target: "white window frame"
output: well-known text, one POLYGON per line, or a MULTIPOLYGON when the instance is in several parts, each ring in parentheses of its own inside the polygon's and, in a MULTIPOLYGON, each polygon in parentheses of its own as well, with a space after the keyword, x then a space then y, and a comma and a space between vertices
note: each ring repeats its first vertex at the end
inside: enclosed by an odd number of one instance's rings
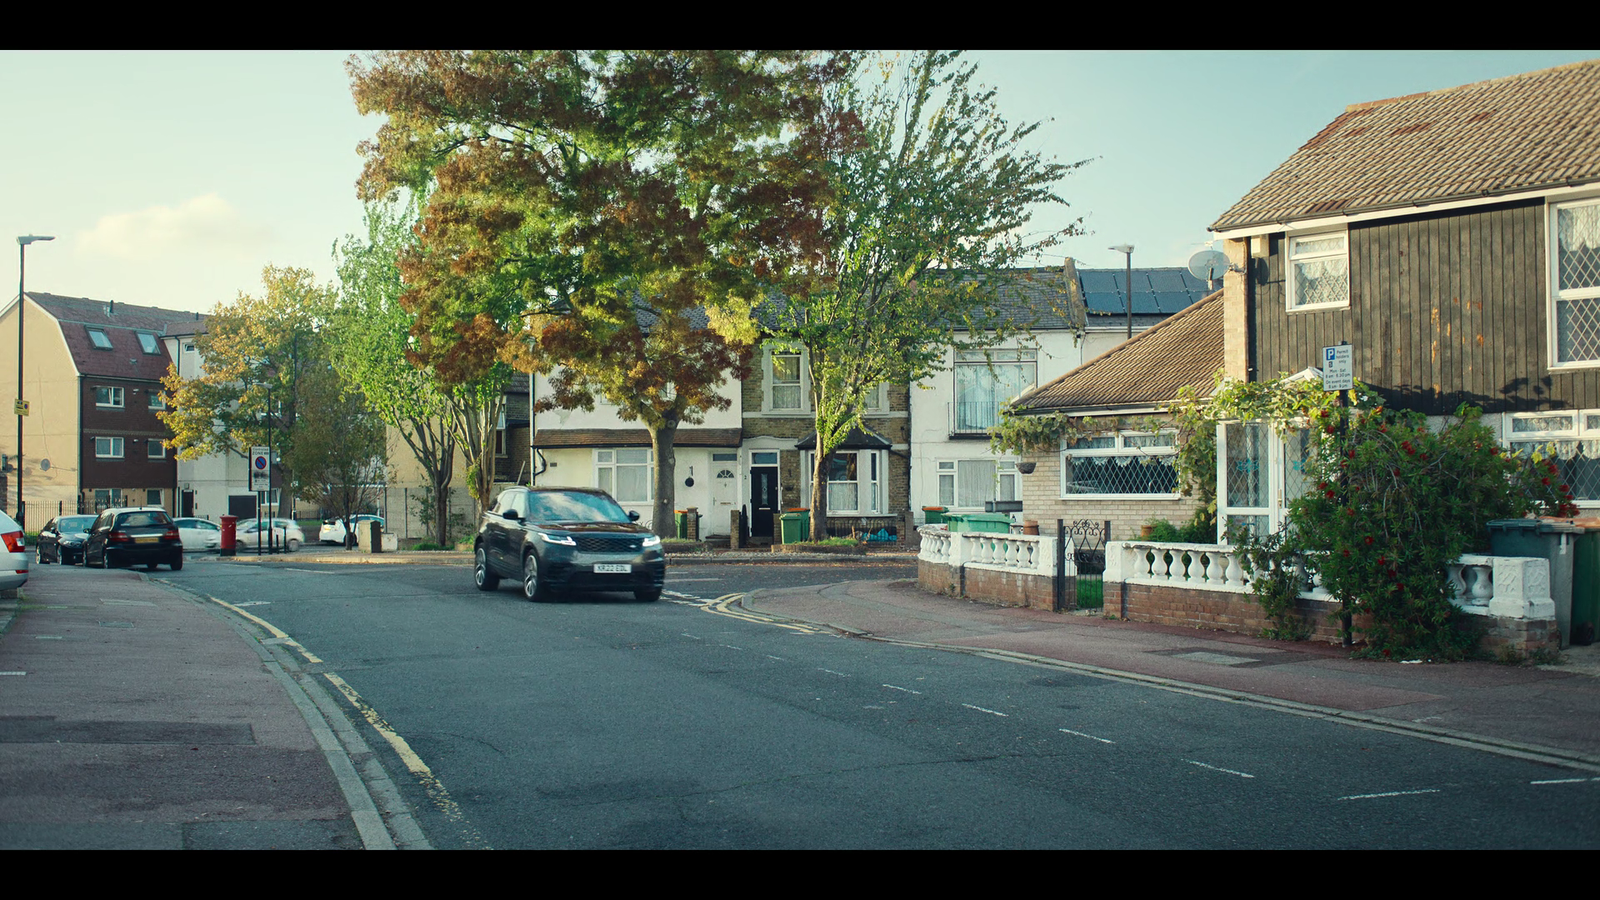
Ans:
POLYGON ((161 355, 160 340, 153 332, 136 332, 143 353, 147 355, 161 355))
POLYGON ((778 348, 765 348, 763 358, 763 412, 781 415, 810 415, 809 369, 807 357, 803 351, 778 348), (795 357, 798 377, 796 381, 786 381, 781 384, 787 389, 792 387, 796 395, 795 405, 778 406, 776 398, 779 385, 776 376, 775 365, 778 357, 795 357))
POLYGON ((167 409, 163 394, 160 390, 152 389, 147 391, 147 408, 152 411, 163 411, 167 409))
POLYGON ((999 422, 999 408, 1017 395, 1038 384, 1038 348, 1006 347, 983 350, 955 350, 952 364, 952 403, 950 419, 951 434, 974 434, 986 432, 999 422), (1016 393, 1000 397, 997 383, 992 383, 989 402, 995 413, 987 424, 965 424, 960 409, 963 399, 963 373, 968 373, 985 372, 1002 365, 1033 368, 1031 377, 1025 377, 1026 383, 1018 387, 1016 393))
POLYGON ((97 408, 110 409, 125 409, 125 391, 123 387, 102 385, 95 388, 96 392, 95 404, 97 408), (106 399, 102 402, 102 392, 106 399))
MULTIPOLYGON (((835 451, 834 457, 850 455, 855 456, 856 468, 856 478, 852 481, 836 481, 830 480, 829 484, 853 484, 856 488, 856 504, 854 508, 834 507, 830 491, 827 516, 887 516, 887 456, 884 450, 860 449, 841 449, 835 451)), ((802 458, 802 497, 811 497, 811 480, 815 467, 816 451, 806 451, 802 458)))
POLYGON ((163 491, 160 489, 146 489, 146 506, 163 506, 163 491), (152 493, 156 499, 151 499, 152 493))
POLYGON ((166 459, 166 449, 164 443, 159 439, 152 439, 146 440, 147 448, 147 459, 154 460, 162 460, 166 459))
POLYGON ((1339 230, 1302 233, 1290 232, 1285 234, 1283 245, 1284 278, 1286 309, 1291 313, 1303 311, 1350 308, 1350 282, 1349 237, 1348 228, 1339 230), (1344 294, 1340 300, 1317 303, 1297 303, 1297 280, 1295 276, 1295 265, 1303 263, 1327 262, 1331 260, 1343 260, 1346 282, 1344 294), (1321 241, 1337 237, 1341 243, 1339 249, 1298 250, 1297 245, 1301 242, 1321 241))
POLYGON ((94 349, 104 351, 109 351, 113 350, 113 345, 108 333, 105 329, 90 326, 86 326, 86 330, 91 341, 91 344, 94 349))
POLYGON ((1283 529, 1287 521, 1289 504, 1301 494, 1294 492, 1296 480, 1302 492, 1310 487, 1303 479, 1290 476, 1293 470, 1303 471, 1304 459, 1296 459, 1297 454, 1268 422, 1223 421, 1217 424, 1217 542, 1223 544, 1230 518, 1260 517, 1264 519, 1268 535, 1283 529), (1230 501, 1227 482, 1227 468, 1230 462, 1227 433, 1229 427, 1256 426, 1264 431, 1265 458, 1252 461, 1257 465, 1266 465, 1267 477, 1264 489, 1266 504, 1258 506, 1233 505, 1230 501))
POLYGON ((106 437, 96 436, 95 441, 95 455, 97 459, 124 459, 125 442, 123 437, 106 437))
POLYGON ((984 501, 1013 501, 1021 499, 1017 461, 1013 458, 981 457, 979 458, 939 459, 935 461, 938 505, 949 511, 984 510, 984 501), (988 463, 994 465, 994 480, 988 497, 976 504, 960 504, 960 472, 962 463, 971 464, 988 463))
MULTIPOLYGON (((1537 450, 1548 456, 1547 444, 1584 441, 1596 450, 1589 458, 1600 458, 1600 409, 1564 409, 1535 412, 1503 414, 1500 443, 1508 451, 1537 450), (1566 427, 1560 427, 1559 418, 1567 418, 1566 427)), ((1600 510, 1600 497, 1584 498, 1580 496, 1573 501, 1581 510, 1600 510)), ((1574 486, 1575 495, 1579 486, 1574 486)))
POLYGON ((653 452, 650 448, 613 448, 594 450, 594 486, 607 492, 621 505, 639 505, 652 503, 654 499, 655 470, 653 452), (620 496, 616 489, 618 469, 645 468, 645 494, 643 498, 620 496), (645 455, 641 463, 636 455, 641 453, 645 455), (629 457, 624 461, 621 457, 624 453, 629 457))
POLYGON ((1107 447, 1089 448, 1064 447, 1060 452, 1059 497, 1064 500, 1104 499, 1175 500, 1182 498, 1179 491, 1158 493, 1088 492, 1069 491, 1073 457, 1142 459, 1155 457, 1169 460, 1169 464, 1173 464, 1177 453, 1175 429, 1161 429, 1157 432, 1141 431, 1108 431, 1085 436, 1090 439, 1111 439, 1112 443, 1107 447), (1164 446, 1139 446, 1143 441, 1157 435, 1172 437, 1172 444, 1164 446))
POLYGON ((1547 302, 1547 320, 1549 324, 1547 342, 1551 369, 1589 368, 1600 366, 1600 350, 1591 358, 1562 359, 1560 355, 1559 313, 1563 304, 1579 301, 1600 299, 1600 282, 1590 286, 1560 289, 1560 231, 1559 220, 1561 211, 1578 208, 1600 206, 1600 196, 1580 200, 1547 204, 1547 282, 1549 286, 1549 296, 1547 302))

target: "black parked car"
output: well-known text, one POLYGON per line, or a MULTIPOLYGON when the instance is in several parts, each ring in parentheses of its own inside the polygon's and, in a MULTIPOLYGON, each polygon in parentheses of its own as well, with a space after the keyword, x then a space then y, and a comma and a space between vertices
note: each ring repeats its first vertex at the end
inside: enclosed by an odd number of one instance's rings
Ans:
POLYGON ((84 565, 90 567, 97 566, 101 568, 126 567, 142 564, 152 571, 160 564, 168 564, 175 572, 183 568, 183 550, 179 530, 165 511, 159 508, 111 508, 103 511, 91 527, 84 548, 84 565))
POLYGON ((96 517, 92 515, 69 515, 52 519, 40 530, 36 544, 36 558, 39 565, 54 562, 69 565, 82 561, 84 546, 88 531, 96 517))
POLYGON ((542 600, 564 589, 587 591, 632 591, 638 601, 657 601, 661 595, 665 572, 665 558, 659 538, 637 522, 638 514, 624 511, 609 494, 599 490, 572 488, 514 488, 506 490, 483 516, 474 545, 475 556, 474 577, 479 590, 495 590, 503 577, 521 579, 525 596, 531 600, 542 600))

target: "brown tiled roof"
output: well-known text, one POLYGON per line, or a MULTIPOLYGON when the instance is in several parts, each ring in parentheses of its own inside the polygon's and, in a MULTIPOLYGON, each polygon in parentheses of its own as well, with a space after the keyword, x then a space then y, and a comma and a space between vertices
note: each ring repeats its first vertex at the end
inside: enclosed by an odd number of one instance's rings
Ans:
POLYGON ((1155 326, 1018 399, 1015 409, 1034 412, 1077 411, 1163 405, 1173 400, 1184 385, 1193 385, 1203 397, 1213 388, 1215 372, 1224 365, 1222 291, 1218 291, 1155 326))
MULTIPOLYGON (((650 447, 651 443, 648 431, 642 428, 630 429, 541 429, 535 432, 534 447, 539 449, 602 447, 650 447)), ((742 428, 680 428, 676 435, 675 447, 738 447, 742 438, 742 428)))
POLYGON ((158 341, 159 354, 144 354, 137 333, 142 331, 161 336, 193 333, 198 323, 194 312, 173 310, 32 292, 27 296, 56 319, 80 374, 144 380, 158 380, 166 375, 169 361, 164 342, 158 341), (95 348, 89 336, 88 326, 102 328, 113 345, 108 351, 95 348))
POLYGON ((1600 181, 1600 59, 1447 89, 1350 106, 1210 226, 1216 231, 1303 219, 1482 197, 1600 181))

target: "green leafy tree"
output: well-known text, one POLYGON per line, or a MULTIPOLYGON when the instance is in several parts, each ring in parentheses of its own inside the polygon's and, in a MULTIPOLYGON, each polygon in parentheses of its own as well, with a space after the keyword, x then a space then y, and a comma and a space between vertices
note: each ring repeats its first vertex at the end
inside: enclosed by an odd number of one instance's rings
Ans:
POLYGON ((219 305, 209 316, 205 330, 194 339, 204 372, 196 379, 182 379, 173 366, 164 380, 167 409, 157 415, 175 434, 170 442, 180 459, 196 459, 211 453, 246 454, 252 445, 272 445, 281 462, 286 487, 296 484, 293 464, 300 410, 305 406, 310 391, 326 389, 327 380, 307 378, 308 373, 327 370, 319 331, 333 305, 333 290, 316 285, 309 270, 268 266, 263 273, 264 293, 257 297, 242 293, 233 304, 219 305))
POLYGON ((475 51, 384 52, 349 64, 358 109, 387 116, 374 141, 362 145, 366 163, 359 185, 363 198, 374 199, 402 189, 430 191, 415 245, 400 253, 404 307, 416 316, 409 355, 450 384, 472 384, 499 363, 553 375, 554 392, 543 404, 587 407, 600 396, 650 431, 656 458, 655 528, 671 525, 675 429, 729 403, 716 388, 748 363, 749 343, 708 326, 700 309, 752 294, 754 283, 815 253, 820 234, 814 198, 827 188, 814 161, 827 130, 793 127, 817 117, 822 82, 843 70, 830 58, 792 51, 475 51))
POLYGON ((410 227, 417 212, 412 205, 369 203, 366 210, 367 237, 348 236, 334 251, 341 284, 338 304, 329 329, 330 355, 337 370, 363 393, 377 418, 395 430, 421 468, 429 487, 426 509, 435 544, 450 544, 450 499, 461 438, 473 434, 467 422, 497 421, 485 410, 473 411, 469 404, 481 392, 473 385, 445 385, 431 368, 406 362, 415 317, 398 302, 405 289, 397 263, 401 252, 416 241, 410 227))
POLYGON ((284 458, 297 475, 298 497, 318 505, 324 514, 343 520, 347 533, 352 533, 351 516, 371 511, 381 496, 387 473, 384 423, 373 413, 361 392, 344 384, 330 366, 311 368, 304 377, 304 403, 299 413, 291 454, 284 458))
POLYGON ((757 313, 774 343, 808 353, 817 442, 810 508, 812 534, 825 534, 827 467, 836 448, 860 421, 866 393, 879 383, 914 383, 942 369, 949 349, 992 345, 1028 323, 1013 321, 996 302, 1011 267, 1079 230, 1076 224, 1059 233, 1027 237, 1025 229, 1037 206, 1066 203, 1056 192, 1059 181, 1083 163, 1059 164, 1026 147, 1036 125, 1011 126, 1000 113, 995 92, 976 83, 976 65, 961 60, 959 52, 923 51, 902 62, 882 60, 863 77, 834 81, 814 145, 827 149, 828 188, 821 225, 826 254, 799 258, 786 283, 786 300, 757 313))

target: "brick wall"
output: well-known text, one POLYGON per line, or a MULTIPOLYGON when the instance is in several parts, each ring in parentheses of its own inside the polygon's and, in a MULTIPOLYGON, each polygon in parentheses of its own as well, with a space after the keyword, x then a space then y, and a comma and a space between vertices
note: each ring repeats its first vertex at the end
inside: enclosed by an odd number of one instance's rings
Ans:
MULTIPOLYGON (((1054 584, 1052 577, 969 567, 956 567, 918 559, 918 583, 920 588, 936 593, 997 604, 1008 607, 1024 607, 1047 611, 1055 611, 1054 584)), ((1067 578, 1063 610, 1076 609, 1076 578, 1067 578)))

